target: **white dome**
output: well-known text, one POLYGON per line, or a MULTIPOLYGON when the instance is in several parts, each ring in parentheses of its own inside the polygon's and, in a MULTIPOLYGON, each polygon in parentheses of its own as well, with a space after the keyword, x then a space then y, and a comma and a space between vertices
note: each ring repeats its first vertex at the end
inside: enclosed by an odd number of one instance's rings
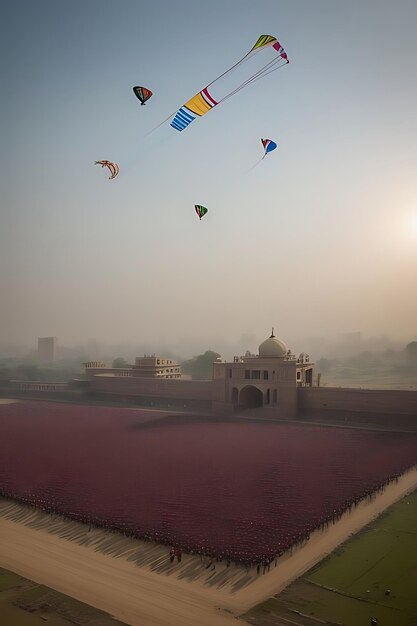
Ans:
POLYGON ((285 343, 277 339, 272 331, 271 336, 259 345, 259 357, 278 357, 282 358, 286 356, 288 349, 285 343))

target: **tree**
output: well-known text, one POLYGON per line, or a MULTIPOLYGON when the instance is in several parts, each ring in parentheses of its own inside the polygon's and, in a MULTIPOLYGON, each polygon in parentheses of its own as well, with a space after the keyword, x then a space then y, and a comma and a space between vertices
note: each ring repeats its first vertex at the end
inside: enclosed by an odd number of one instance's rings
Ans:
POLYGON ((221 356, 219 353, 209 350, 208 350, 203 354, 199 355, 191 359, 186 361, 181 364, 182 370, 185 373, 191 374, 193 377, 201 379, 211 379, 212 377, 213 362, 221 356))
POLYGON ((329 371, 331 367, 331 363, 330 363, 329 359, 322 357, 317 362, 317 364, 320 370, 320 372, 325 373, 329 371))
POLYGON ((129 367, 129 365, 124 358, 120 357, 118 357, 113 360, 112 368, 125 368, 129 367))

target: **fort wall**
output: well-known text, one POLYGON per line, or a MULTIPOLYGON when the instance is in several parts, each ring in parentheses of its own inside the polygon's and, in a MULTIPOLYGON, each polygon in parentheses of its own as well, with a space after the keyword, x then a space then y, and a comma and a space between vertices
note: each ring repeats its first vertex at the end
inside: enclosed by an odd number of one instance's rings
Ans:
POLYGON ((370 420, 381 425, 415 426, 417 422, 417 392, 402 390, 384 390, 345 388, 302 387, 297 389, 298 405, 298 417, 310 417, 339 420, 346 422, 358 423, 370 420))
POLYGON ((298 407, 301 412, 309 409, 334 410, 380 413, 397 415, 401 414, 417 416, 417 392, 402 390, 376 390, 348 388, 301 387, 297 389, 298 401, 298 407))
MULTIPOLYGON (((0 395, 23 397, 59 399, 64 401, 101 400, 115 402, 130 402, 147 405, 152 404, 193 408, 204 407, 218 413, 233 412, 236 408, 230 400, 229 387, 231 383, 237 386, 237 381, 229 381, 227 377, 210 380, 193 380, 163 379, 96 375, 88 381, 80 381, 75 385, 10 381, 0 384, 0 395)), ((318 387, 297 387, 282 385, 278 391, 278 403, 258 409, 257 413, 267 419, 292 418, 311 418, 327 421, 358 423, 362 422, 415 428, 417 424, 417 391, 318 387)), ((262 388, 262 382, 255 386, 262 388)))
POLYGON ((161 399, 183 401, 192 401, 206 403, 211 403, 212 397, 212 380, 201 381, 170 379, 141 378, 137 377, 120 377, 104 376, 99 375, 92 378, 89 388, 89 392, 93 394, 99 394, 103 397, 112 395, 123 396, 128 398, 161 399))

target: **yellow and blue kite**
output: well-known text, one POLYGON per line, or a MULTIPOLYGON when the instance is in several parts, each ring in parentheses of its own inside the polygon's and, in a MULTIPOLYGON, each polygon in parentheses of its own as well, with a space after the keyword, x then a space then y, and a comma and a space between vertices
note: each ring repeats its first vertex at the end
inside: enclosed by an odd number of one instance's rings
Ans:
POLYGON ((237 93, 242 89, 272 72, 289 63, 288 57, 284 49, 275 37, 268 35, 261 35, 248 53, 240 60, 205 87, 179 109, 175 114, 170 124, 175 129, 182 132, 191 122, 204 115, 213 108, 237 93))

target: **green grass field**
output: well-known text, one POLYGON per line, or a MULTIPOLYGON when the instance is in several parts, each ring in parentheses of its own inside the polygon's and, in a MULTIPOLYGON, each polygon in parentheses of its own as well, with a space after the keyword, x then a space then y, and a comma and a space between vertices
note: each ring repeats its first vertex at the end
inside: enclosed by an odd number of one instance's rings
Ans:
POLYGON ((374 523, 370 525, 277 596, 253 608, 243 619, 259 626, 312 626, 321 624, 351 626, 370 626, 372 615, 378 619, 378 626, 417 626, 417 490, 390 509, 374 523), (389 589, 390 595, 384 594, 389 589))
POLYGON ((0 626, 39 626, 44 623, 50 626, 67 626, 71 623, 81 626, 123 626, 123 624, 105 613, 46 587, 32 582, 6 570, 0 569, 0 626))

